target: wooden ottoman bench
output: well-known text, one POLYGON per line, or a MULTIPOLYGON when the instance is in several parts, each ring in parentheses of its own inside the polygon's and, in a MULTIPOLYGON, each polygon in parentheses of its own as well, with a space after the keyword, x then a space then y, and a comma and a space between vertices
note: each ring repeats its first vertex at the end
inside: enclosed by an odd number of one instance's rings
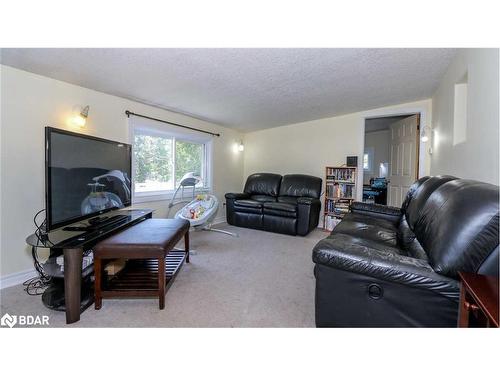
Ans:
POLYGON ((159 296, 159 309, 164 309, 165 301, 166 286, 173 278, 184 261, 189 262, 189 221, 181 219, 148 219, 117 234, 99 243, 94 249, 95 295, 95 309, 101 309, 103 298, 159 296), (107 261, 112 259, 126 259, 127 263, 123 269, 107 280, 103 280, 103 267, 107 261), (174 247, 184 236, 185 251, 173 251, 174 247))

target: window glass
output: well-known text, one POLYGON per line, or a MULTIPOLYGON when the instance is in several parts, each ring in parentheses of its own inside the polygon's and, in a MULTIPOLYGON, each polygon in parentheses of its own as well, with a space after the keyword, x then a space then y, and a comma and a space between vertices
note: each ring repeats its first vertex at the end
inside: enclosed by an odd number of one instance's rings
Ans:
POLYGON ((191 171, 196 176, 202 177, 196 188, 210 189, 210 165, 209 167, 211 149, 210 145, 211 139, 206 137, 202 138, 198 135, 180 134, 178 139, 176 133, 168 129, 164 131, 153 126, 149 127, 142 126, 134 126, 133 145, 133 174, 134 194, 138 197, 152 197, 161 194, 170 194, 179 186, 183 176, 191 171))
MULTIPOLYGON (((203 178, 204 146, 203 144, 183 141, 175 141, 175 187, 179 186, 180 181, 185 174, 190 172, 194 172, 194 174, 203 178)), ((201 182, 199 186, 204 185, 201 182)))
POLYGON ((134 151, 135 165, 134 182, 135 192, 148 192, 170 190, 174 189, 173 162, 173 139, 164 137, 140 134, 135 134, 133 147, 134 151))

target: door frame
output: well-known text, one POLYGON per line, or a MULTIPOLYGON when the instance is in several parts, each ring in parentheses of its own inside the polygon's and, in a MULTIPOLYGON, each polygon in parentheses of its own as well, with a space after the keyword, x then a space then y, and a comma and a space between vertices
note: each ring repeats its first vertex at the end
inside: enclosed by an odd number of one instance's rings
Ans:
POLYGON ((359 200, 362 200, 362 193, 364 177, 364 171, 362 167, 362 163, 365 144, 365 123, 367 119, 398 116, 419 115, 419 126, 416 133, 418 147, 416 147, 417 155, 417 179, 429 173, 426 169, 427 169, 428 160, 430 160, 430 156, 426 151, 425 143, 422 142, 420 138, 420 130, 423 126, 427 126, 431 127, 429 119, 430 117, 429 110, 423 106, 408 106, 410 107, 392 108, 386 108, 369 111, 364 112, 361 117, 362 124, 361 128, 363 140, 362 144, 362 148, 358 157, 358 189, 357 194, 359 200))

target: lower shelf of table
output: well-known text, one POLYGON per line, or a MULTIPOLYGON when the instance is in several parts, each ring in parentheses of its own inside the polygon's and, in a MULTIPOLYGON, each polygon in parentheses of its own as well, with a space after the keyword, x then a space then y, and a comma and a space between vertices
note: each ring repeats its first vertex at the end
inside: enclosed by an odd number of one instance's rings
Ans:
MULTIPOLYGON (((138 295, 137 291, 144 291, 138 294, 150 295, 149 291, 157 293, 158 289, 158 263, 157 259, 133 260, 128 261, 123 269, 117 274, 109 278, 105 283, 103 291, 103 297, 108 293, 105 292, 113 292, 116 296, 116 292, 125 296, 130 292, 138 295)), ((180 269, 185 259, 186 255, 185 251, 171 251, 165 259, 166 269, 166 282, 167 288, 180 269)))

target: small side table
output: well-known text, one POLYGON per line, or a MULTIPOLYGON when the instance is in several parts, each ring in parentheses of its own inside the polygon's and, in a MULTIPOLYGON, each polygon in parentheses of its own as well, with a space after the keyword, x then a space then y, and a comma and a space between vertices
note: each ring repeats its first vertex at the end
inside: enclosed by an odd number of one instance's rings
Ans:
POLYGON ((497 277, 474 274, 462 272, 458 272, 461 283, 461 289, 459 311, 459 316, 458 327, 499 327, 499 278, 497 277))

